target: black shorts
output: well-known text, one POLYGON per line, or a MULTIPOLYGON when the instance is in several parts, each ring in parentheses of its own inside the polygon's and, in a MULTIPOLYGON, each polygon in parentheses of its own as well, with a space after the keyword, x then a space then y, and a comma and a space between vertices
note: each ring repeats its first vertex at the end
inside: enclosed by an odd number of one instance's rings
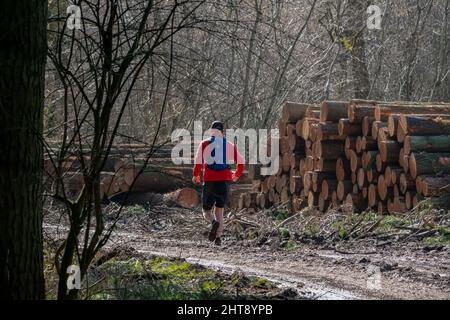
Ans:
POLYGON ((218 208, 224 208, 228 200, 230 184, 228 181, 207 181, 209 182, 204 182, 202 190, 202 201, 203 209, 207 210, 211 210, 214 206, 218 208))

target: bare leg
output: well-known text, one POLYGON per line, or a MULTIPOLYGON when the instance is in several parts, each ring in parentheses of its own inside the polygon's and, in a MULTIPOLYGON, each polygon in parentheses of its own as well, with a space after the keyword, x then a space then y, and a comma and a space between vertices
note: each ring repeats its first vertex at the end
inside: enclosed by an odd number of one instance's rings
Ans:
POLYGON ((203 215, 206 221, 207 220, 211 225, 212 221, 213 223, 214 217, 212 213, 212 210, 207 210, 203 209, 203 215))
POLYGON ((219 208, 215 207, 215 220, 219 222, 220 224, 219 228, 217 232, 217 238, 219 238, 222 236, 224 228, 224 208, 219 208))

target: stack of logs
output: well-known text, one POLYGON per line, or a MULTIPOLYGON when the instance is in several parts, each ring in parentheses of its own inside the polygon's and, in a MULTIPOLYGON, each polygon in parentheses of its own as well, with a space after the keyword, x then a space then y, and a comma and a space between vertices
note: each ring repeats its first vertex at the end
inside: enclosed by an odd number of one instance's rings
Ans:
POLYGON ((428 199, 437 208, 450 209, 450 104, 436 103, 416 103, 408 102, 382 103, 374 101, 354 100, 347 102, 325 101, 320 106, 291 103, 287 103, 283 106, 282 117, 279 122, 280 140, 280 168, 277 175, 264 177, 260 175, 260 166, 251 166, 249 174, 254 180, 253 191, 242 194, 239 204, 239 209, 248 208, 253 210, 289 204, 294 212, 306 206, 315 207, 324 212, 330 208, 335 208, 343 204, 351 205, 355 211, 376 210, 381 213, 404 213, 413 208, 424 199, 428 199))
MULTIPOLYGON (((120 199, 120 194, 132 191, 135 199, 139 193, 154 193, 169 194, 175 191, 176 201, 186 207, 195 207, 198 203, 198 197, 186 187, 191 187, 192 165, 174 166, 171 157, 171 147, 166 147, 154 153, 147 163, 146 157, 150 151, 149 147, 142 145, 123 145, 114 147, 100 176, 100 198, 110 198, 114 196, 120 199), (141 170, 146 162, 145 169, 141 170)), ((89 168, 90 157, 84 154, 83 158, 71 155, 67 156, 61 161, 58 170, 60 174, 56 174, 55 164, 51 161, 56 157, 49 158, 48 153, 45 161, 46 181, 51 184, 57 181, 56 177, 60 177, 63 182, 65 195, 70 199, 76 199, 84 185, 83 168, 89 168)))

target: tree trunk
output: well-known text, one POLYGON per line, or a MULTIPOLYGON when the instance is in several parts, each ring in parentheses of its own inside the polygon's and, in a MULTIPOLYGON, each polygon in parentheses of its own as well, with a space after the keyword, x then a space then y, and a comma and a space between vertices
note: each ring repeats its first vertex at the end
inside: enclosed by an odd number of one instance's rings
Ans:
POLYGON ((0 188, 1 192, 0 205, 0 299, 44 299, 42 219, 42 196, 43 150, 42 137, 44 94, 44 81, 46 54, 47 1, 38 1, 34 0, 22 1, 7 0, 2 2, 0 13, 0 110, 0 138, 2 142, 0 149, 0 188))
POLYGON ((431 153, 440 152, 444 152, 450 149, 450 136, 406 136, 404 143, 404 149, 405 155, 409 155, 412 152, 427 152, 431 153))

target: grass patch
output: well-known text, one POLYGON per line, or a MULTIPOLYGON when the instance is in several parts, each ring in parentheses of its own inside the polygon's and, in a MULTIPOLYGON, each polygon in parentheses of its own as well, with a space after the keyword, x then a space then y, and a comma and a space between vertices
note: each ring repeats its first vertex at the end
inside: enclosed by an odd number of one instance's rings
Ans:
POLYGON ((279 290, 266 279, 255 277, 247 277, 241 274, 228 275, 214 270, 191 264, 181 259, 170 259, 162 257, 154 257, 150 259, 133 258, 122 261, 110 261, 101 266, 91 273, 89 282, 94 282, 103 279, 96 287, 91 289, 90 299, 127 300, 199 300, 268 298, 280 293, 279 290))

